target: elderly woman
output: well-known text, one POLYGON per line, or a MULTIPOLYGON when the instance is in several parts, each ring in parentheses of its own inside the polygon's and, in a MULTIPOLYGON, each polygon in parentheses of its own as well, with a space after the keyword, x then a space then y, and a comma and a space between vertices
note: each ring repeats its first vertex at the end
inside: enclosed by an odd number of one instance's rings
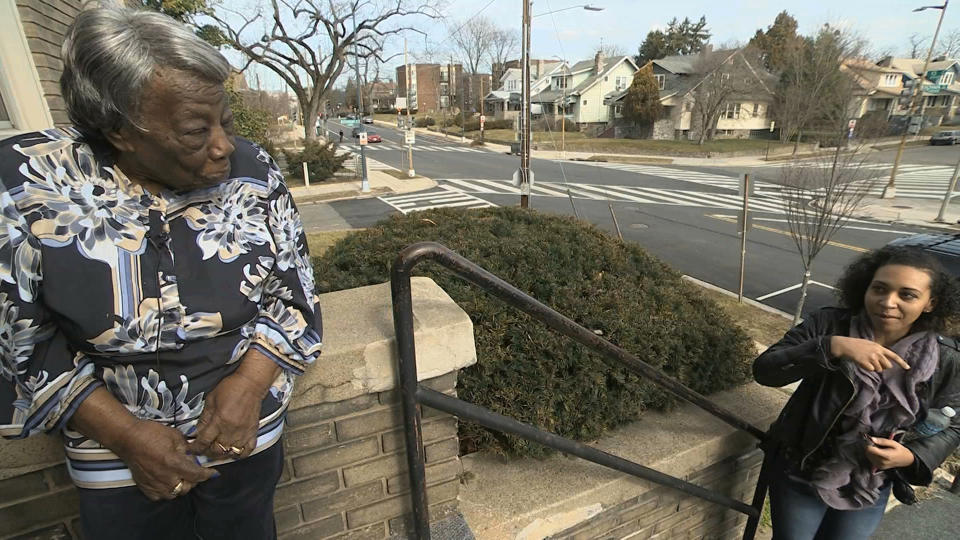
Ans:
POLYGON ((231 69, 224 57, 182 25, 160 14, 117 9, 81 11, 63 43, 62 92, 75 128, 20 135, 0 142, 0 434, 15 439, 43 432, 63 434, 69 472, 79 490, 82 523, 88 539, 275 538, 272 499, 284 458, 280 438, 295 376, 319 356, 320 318, 301 220, 276 164, 261 148, 235 136, 224 83, 231 69))

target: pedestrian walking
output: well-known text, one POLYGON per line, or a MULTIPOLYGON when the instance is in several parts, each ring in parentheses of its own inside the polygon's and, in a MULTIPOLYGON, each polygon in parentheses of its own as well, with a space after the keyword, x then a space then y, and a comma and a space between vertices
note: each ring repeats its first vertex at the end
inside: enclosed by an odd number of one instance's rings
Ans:
POLYGON ((960 423, 956 417, 931 427, 960 407, 960 342, 940 333, 959 319, 960 295, 956 281, 934 257, 919 248, 887 247, 865 254, 850 265, 836 287, 841 307, 817 310, 754 361, 753 374, 760 384, 777 387, 802 381, 770 429, 764 444, 766 477, 769 482, 774 540, 802 540, 823 539, 852 540, 869 538, 880 523, 891 491, 904 504, 915 502, 912 485, 930 485, 934 471, 960 444, 960 423))
POLYGON ((340 129, 339 132, 339 142, 342 143, 343 141, 344 133, 342 129, 340 129))

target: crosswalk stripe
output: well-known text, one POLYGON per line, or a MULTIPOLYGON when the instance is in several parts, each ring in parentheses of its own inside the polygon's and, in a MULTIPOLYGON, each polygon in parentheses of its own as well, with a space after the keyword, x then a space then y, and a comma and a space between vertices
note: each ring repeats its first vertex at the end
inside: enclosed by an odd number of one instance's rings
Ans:
MULTIPOLYGON (((647 203, 654 202, 647 199, 623 193, 618 192, 614 190, 615 186, 600 186, 579 184, 575 184, 579 189, 599 191, 607 196, 601 199, 612 199, 615 197, 619 199, 626 199, 634 202, 647 203)), ((594 199, 598 197, 590 197, 594 199)))

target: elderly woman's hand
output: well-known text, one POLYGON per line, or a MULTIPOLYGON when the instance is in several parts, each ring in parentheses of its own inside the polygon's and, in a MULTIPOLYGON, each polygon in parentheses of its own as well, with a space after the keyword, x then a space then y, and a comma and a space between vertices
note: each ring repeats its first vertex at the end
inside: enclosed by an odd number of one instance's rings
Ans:
POLYGON ((156 422, 145 420, 137 420, 127 427, 122 438, 111 448, 124 462, 128 466, 139 489, 152 501, 172 499, 187 493, 197 484, 206 480, 217 474, 214 469, 201 467, 193 457, 187 454, 187 441, 181 432, 176 429, 156 422))
POLYGON ((205 399, 204 409, 198 421, 196 439, 190 444, 190 452, 197 454, 203 454, 215 459, 227 457, 238 458, 247 457, 256 448, 261 402, 268 392, 271 385, 280 372, 279 365, 255 350, 250 350, 244 356, 238 369, 232 374, 224 378, 205 399))
POLYGON ((889 369, 896 363, 904 369, 909 370, 909 364, 893 351, 873 341, 857 338, 841 336, 831 336, 830 341, 830 349, 833 356, 839 358, 845 358, 853 362, 858 366, 866 371, 877 372, 889 369))

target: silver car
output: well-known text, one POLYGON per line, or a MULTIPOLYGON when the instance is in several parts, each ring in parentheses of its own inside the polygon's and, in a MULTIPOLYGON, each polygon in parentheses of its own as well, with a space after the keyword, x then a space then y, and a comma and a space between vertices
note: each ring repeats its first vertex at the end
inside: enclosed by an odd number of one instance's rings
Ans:
POLYGON ((947 130, 945 131, 941 131, 932 136, 930 140, 930 145, 953 145, 960 142, 960 131, 956 130, 947 130))

